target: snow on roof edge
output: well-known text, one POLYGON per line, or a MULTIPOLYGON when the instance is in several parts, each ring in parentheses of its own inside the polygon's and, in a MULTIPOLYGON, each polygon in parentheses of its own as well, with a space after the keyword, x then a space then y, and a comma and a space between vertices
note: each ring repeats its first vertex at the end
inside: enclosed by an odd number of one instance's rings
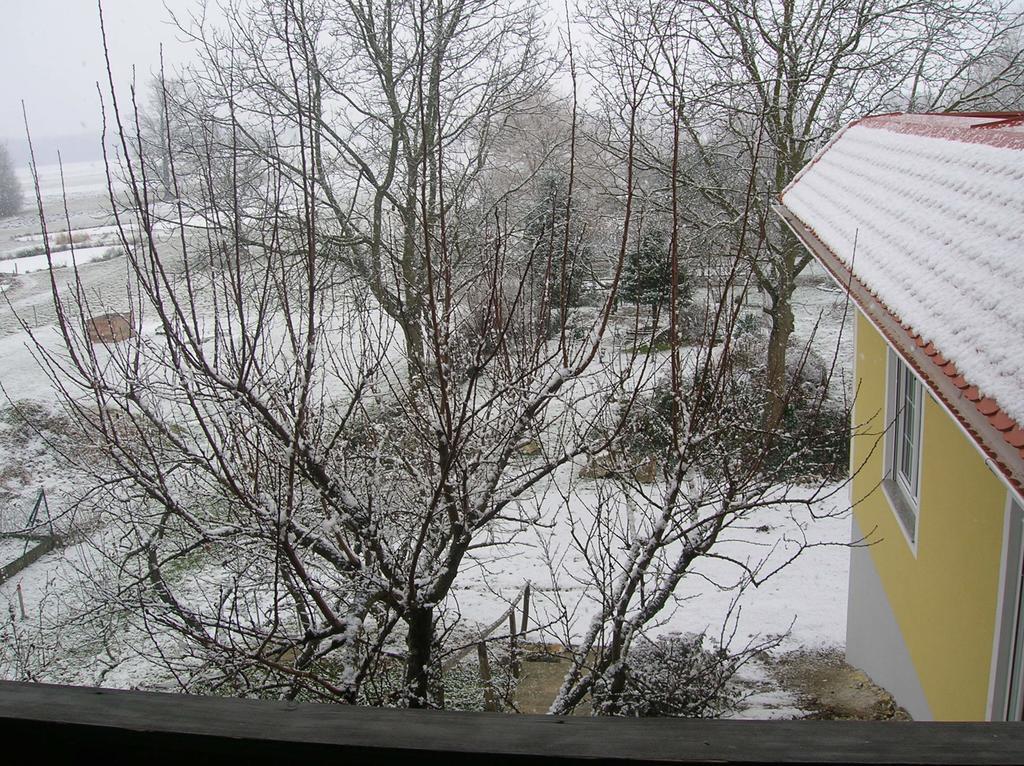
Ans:
POLYGON ((1024 150, 1024 136, 1016 130, 1012 142, 998 137, 994 129, 965 132, 982 118, 974 116, 960 123, 955 115, 916 116, 880 115, 852 121, 836 133, 780 194, 780 201, 824 243, 893 313, 936 346, 1018 423, 1024 423, 1024 150))

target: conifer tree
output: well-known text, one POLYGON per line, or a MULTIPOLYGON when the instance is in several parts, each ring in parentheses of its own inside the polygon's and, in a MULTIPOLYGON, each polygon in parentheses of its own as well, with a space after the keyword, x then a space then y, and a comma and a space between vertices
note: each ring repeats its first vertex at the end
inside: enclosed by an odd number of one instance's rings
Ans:
MULTIPOLYGON (((649 306, 652 312, 667 301, 671 293, 672 276, 671 261, 668 246, 668 235, 663 231, 656 229, 646 229, 641 235, 635 248, 624 264, 622 294, 624 300, 649 306)), ((687 302, 689 294, 689 286, 685 274, 679 274, 679 293, 682 302, 687 302)))
POLYGON ((20 183, 17 178, 12 160, 5 145, 0 144, 0 219, 15 215, 22 209, 23 201, 23 195, 20 183))

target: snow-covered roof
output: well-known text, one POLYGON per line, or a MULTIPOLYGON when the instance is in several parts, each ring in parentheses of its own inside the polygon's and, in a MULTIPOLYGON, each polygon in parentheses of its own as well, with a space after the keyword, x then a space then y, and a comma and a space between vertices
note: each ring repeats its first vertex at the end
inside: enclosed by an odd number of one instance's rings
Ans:
POLYGON ((886 115, 859 119, 838 133, 781 194, 777 210, 795 234, 849 293, 865 314, 921 376, 1008 483, 1024 499, 1024 113, 976 114, 942 115, 886 115))
POLYGON ((892 314, 955 364, 960 374, 1019 424, 1024 424, 1024 115, 898 115, 862 118, 841 131, 781 194, 782 205, 813 233, 892 314))

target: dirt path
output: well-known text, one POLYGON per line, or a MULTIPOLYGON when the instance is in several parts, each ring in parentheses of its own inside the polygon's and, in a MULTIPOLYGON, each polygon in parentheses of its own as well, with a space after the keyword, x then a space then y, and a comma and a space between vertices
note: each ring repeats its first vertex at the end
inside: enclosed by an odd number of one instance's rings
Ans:
MULTIPOLYGON (((559 646, 532 645, 522 658, 522 672, 516 689, 515 700, 516 707, 522 714, 546 714, 551 704, 557 695, 565 674, 571 665, 568 656, 559 646)), ((584 703, 572 714, 577 715, 590 715, 591 711, 589 704, 584 703)))
POLYGON ((867 720, 911 720, 906 711, 898 706, 888 693, 873 683, 867 675, 846 663, 841 650, 835 649, 824 651, 796 651, 777 657, 771 669, 780 686, 794 694, 803 709, 810 711, 806 718, 815 719, 867 720))

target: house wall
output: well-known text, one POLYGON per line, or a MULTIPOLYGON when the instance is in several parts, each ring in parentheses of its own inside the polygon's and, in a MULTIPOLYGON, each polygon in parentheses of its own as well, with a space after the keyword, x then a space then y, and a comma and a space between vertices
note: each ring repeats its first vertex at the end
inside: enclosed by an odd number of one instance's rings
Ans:
POLYGON ((917 716, 946 720, 981 720, 985 719, 998 599, 1006 490, 973 444, 936 400, 925 396, 920 500, 916 546, 906 536, 880 484, 885 474, 884 440, 888 345, 874 327, 858 311, 855 376, 857 385, 851 467, 856 472, 852 484, 856 531, 873 542, 866 555, 855 550, 851 560, 851 606, 848 617, 848 657, 917 716), (913 668, 903 668, 904 662, 893 663, 893 659, 907 656, 913 668), (888 612, 890 629, 883 626, 888 612))

